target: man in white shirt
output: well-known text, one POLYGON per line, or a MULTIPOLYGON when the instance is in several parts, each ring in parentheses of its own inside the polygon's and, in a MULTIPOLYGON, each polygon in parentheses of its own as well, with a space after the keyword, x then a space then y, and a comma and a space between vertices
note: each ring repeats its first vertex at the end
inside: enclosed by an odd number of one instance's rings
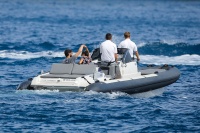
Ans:
POLYGON ((111 41, 112 39, 112 34, 108 33, 107 33, 105 37, 106 41, 103 41, 105 42, 101 43, 100 47, 101 59, 102 62, 106 62, 110 63, 117 62, 117 48, 116 44, 111 41))
POLYGON ((132 41, 130 39, 130 32, 125 32, 124 34, 125 40, 121 42, 118 46, 118 48, 128 48, 129 50, 129 52, 132 58, 133 56, 134 58, 133 54, 134 52, 137 58, 137 62, 138 61, 140 60, 139 55, 136 44, 132 41))
POLYGON ((116 44, 111 41, 112 39, 112 34, 108 33, 107 33, 105 37, 106 41, 105 40, 102 44, 101 42, 100 48, 101 58, 101 65, 104 66, 108 67, 109 68, 108 73, 110 76, 111 74, 111 78, 116 78, 116 70, 117 54, 117 48, 116 44))

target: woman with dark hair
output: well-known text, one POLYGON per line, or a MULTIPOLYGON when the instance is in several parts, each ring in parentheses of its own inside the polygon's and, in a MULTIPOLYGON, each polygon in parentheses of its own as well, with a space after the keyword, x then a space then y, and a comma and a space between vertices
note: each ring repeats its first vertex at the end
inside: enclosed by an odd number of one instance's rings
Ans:
POLYGON ((80 59, 79 64, 89 64, 92 60, 90 56, 90 54, 88 49, 85 45, 85 48, 86 50, 82 52, 81 56, 83 57, 80 59))

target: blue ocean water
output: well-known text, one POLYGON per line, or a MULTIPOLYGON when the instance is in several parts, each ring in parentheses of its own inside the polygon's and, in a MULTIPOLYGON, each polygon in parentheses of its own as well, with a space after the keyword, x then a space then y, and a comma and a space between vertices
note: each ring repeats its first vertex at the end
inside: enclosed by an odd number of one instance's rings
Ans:
POLYGON ((200 24, 200 1, 189 1, 185 0, 171 1, 162 1, 154 0, 150 1, 114 0, 107 1, 95 0, 75 0, 71 1, 65 0, 50 0, 46 1, 42 0, 14 0, 10 1, 4 0, 0 0, 0 89, 0 132, 200 132, 200 24), (123 93, 117 93, 107 94, 91 92, 64 92, 41 90, 43 91, 17 91, 16 88, 21 82, 40 73, 41 70, 48 71, 52 63, 63 61, 64 56, 63 51, 69 47, 76 51, 80 45, 84 43, 89 47, 90 51, 98 46, 104 39, 105 34, 109 32, 113 34, 113 41, 118 45, 123 39, 123 33, 130 30, 132 40, 137 44, 141 58, 140 65, 153 64, 159 65, 164 64, 175 65, 181 72, 181 78, 175 83, 158 90, 144 94, 130 95, 123 93))

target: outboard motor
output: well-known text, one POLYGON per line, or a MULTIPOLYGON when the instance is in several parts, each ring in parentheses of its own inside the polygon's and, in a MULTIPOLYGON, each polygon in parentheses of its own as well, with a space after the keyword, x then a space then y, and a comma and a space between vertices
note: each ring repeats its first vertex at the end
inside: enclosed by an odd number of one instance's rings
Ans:
POLYGON ((91 56, 92 60, 100 59, 101 58, 100 49, 101 48, 96 48, 93 52, 91 56))
POLYGON ((20 84, 19 85, 17 88, 17 90, 34 90, 34 88, 30 86, 32 81, 32 78, 28 79, 28 80, 23 82, 20 84))

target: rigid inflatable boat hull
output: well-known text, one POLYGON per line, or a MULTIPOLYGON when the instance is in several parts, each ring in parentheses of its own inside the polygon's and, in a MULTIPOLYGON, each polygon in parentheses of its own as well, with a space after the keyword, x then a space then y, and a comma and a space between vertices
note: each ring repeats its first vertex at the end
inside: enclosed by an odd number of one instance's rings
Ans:
MULTIPOLYGON (((128 94, 132 94, 145 92, 157 89, 171 84, 175 82, 179 79, 180 75, 180 73, 178 69, 174 67, 172 67, 166 66, 168 67, 161 69, 163 70, 167 70, 163 72, 155 72, 156 76, 150 77, 141 78, 137 79, 131 79, 123 81, 122 80, 110 83, 102 82, 93 83, 89 85, 85 88, 81 87, 76 87, 74 86, 73 88, 69 86, 62 86, 64 87, 56 86, 38 86, 35 88, 31 86, 32 79, 25 81, 19 85, 17 89, 20 90, 28 89, 29 90, 40 90, 44 89, 51 90, 59 90, 60 92, 65 91, 79 91, 77 92, 84 91, 93 91, 106 93, 117 92, 123 92, 128 94)), ((158 67, 148 67, 143 70, 153 69, 158 70, 158 67)))
POLYGON ((98 92, 124 92, 130 94, 140 93, 149 91, 164 87, 165 86, 169 85, 175 82, 179 79, 180 75, 180 73, 178 69, 174 67, 172 67, 165 71, 166 72, 157 73, 158 76, 153 77, 149 77, 141 79, 137 79, 124 81, 120 81, 112 83, 110 83, 100 82, 89 85, 86 90, 90 90, 98 92))

